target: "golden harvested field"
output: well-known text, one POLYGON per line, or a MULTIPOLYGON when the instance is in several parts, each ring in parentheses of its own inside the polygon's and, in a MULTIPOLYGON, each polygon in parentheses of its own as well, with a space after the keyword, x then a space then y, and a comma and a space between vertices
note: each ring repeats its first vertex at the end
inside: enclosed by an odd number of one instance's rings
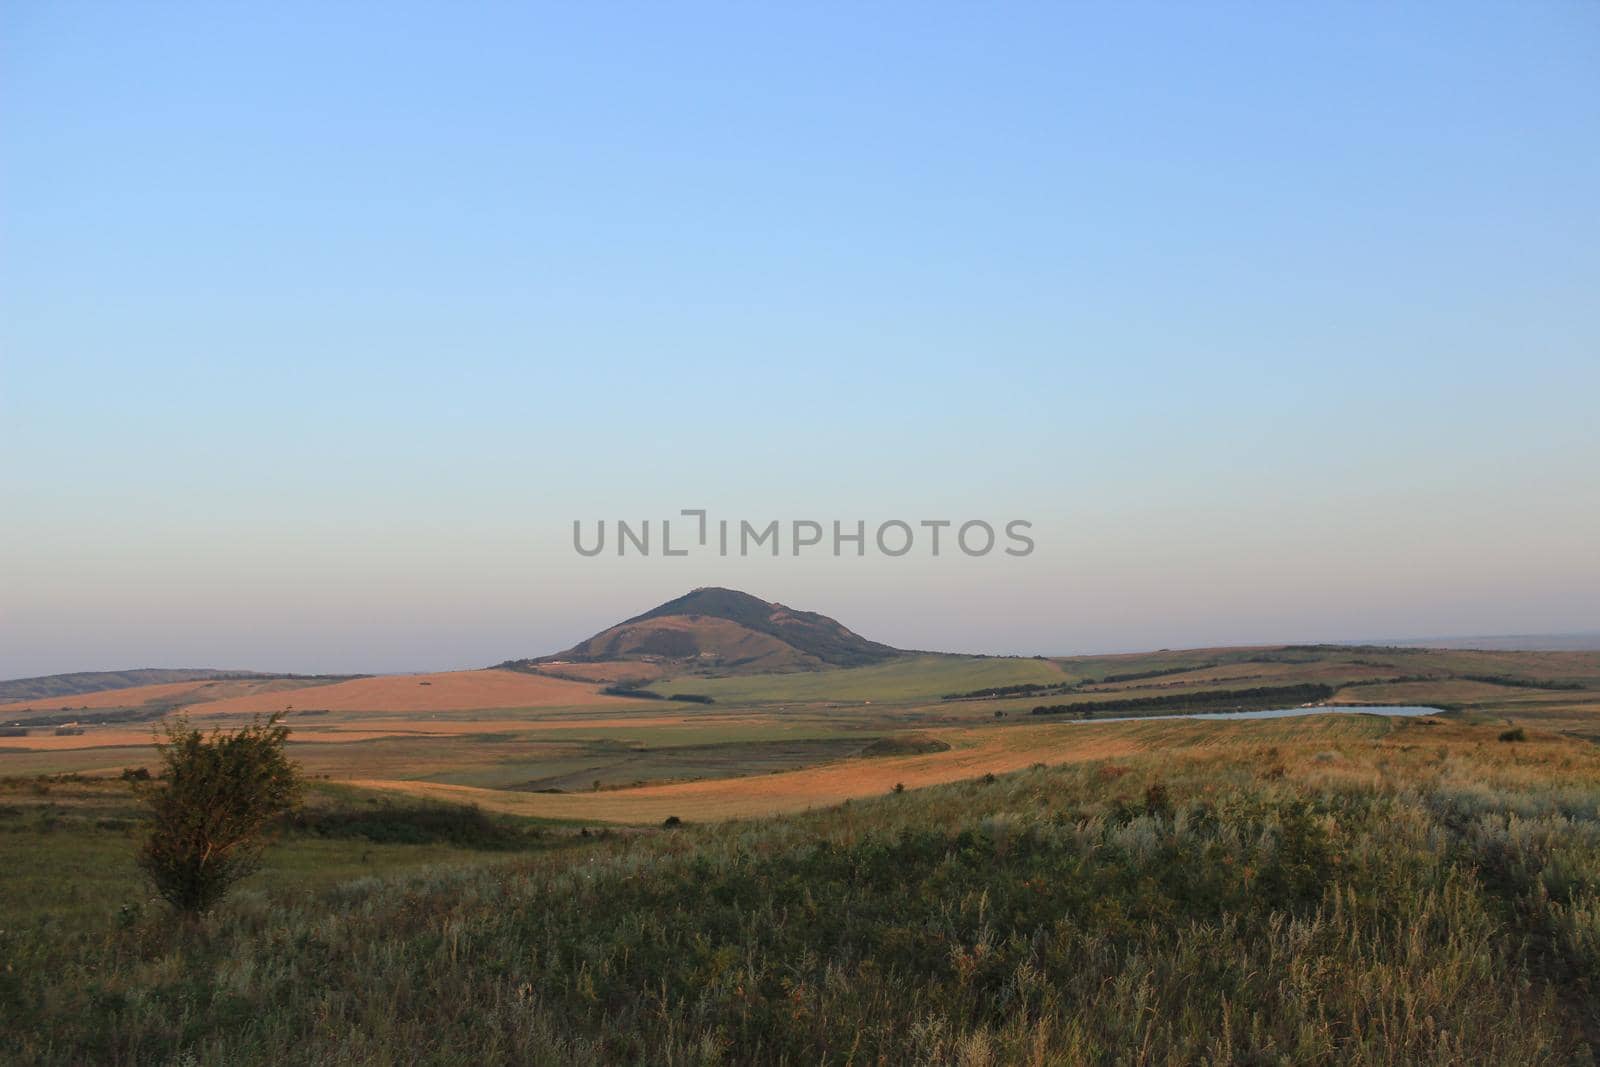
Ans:
MULTIPOLYGON (((153 734, 151 725, 116 725, 86 728, 83 734, 55 736, 51 728, 37 728, 24 737, 0 737, 0 752, 56 752, 113 747, 143 746, 151 743, 153 734)), ((0 773, 7 765, 0 761, 0 773)))
POLYGON ((263 693, 197 704, 191 710, 198 715, 221 713, 271 713, 288 707, 337 711, 427 712, 526 707, 574 707, 605 704, 624 705, 631 701, 602 694, 595 685, 512 671, 491 669, 414 675, 370 677, 302 689, 289 694, 263 693))
POLYGON ((39 714, 52 713, 58 717, 62 712, 151 707, 158 709, 216 701, 251 695, 280 694, 301 689, 334 684, 326 679, 296 677, 282 678, 200 680, 160 683, 61 696, 32 698, 0 704, 0 718, 15 717, 25 722, 29 712, 39 714))
POLYGON ((658 715, 608 716, 523 719, 487 718, 436 719, 402 719, 364 718, 319 727, 311 718, 294 728, 303 737, 315 736, 320 740, 345 740, 389 736, 425 736, 446 738, 466 735, 513 731, 520 735, 554 732, 627 730, 633 728, 691 727, 713 723, 720 727, 770 724, 773 719, 765 716, 689 716, 671 713, 658 715))
POLYGON ((49 711, 53 712, 84 709, 100 709, 130 707, 152 702, 176 703, 183 696, 204 687, 207 683, 199 681, 182 681, 61 696, 34 698, 0 704, 0 715, 13 711, 49 711))

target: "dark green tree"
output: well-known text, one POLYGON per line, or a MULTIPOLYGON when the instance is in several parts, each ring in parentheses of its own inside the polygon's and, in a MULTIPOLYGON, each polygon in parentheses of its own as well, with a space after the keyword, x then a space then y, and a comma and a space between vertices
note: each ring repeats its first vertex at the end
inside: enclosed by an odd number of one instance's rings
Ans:
POLYGON ((265 722, 257 720, 236 731, 215 730, 207 736, 181 716, 169 720, 157 745, 162 766, 159 780, 139 788, 154 821, 137 858, 159 894, 177 910, 198 915, 216 904, 234 884, 258 867, 270 825, 298 804, 302 787, 300 771, 284 751, 289 731, 276 714, 265 722))

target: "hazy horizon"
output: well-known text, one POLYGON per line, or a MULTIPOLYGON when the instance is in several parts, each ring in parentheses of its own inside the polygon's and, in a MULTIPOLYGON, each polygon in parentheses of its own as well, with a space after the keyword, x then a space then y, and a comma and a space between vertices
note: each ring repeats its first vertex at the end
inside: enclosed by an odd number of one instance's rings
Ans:
POLYGON ((1549 634, 1600 631, 1600 316, 1600 6, 1463 4, 1430 9, 900 6, 779 11, 688 5, 667 9, 354 7, 14 4, 0 11, 0 573, 0 677, 147 666, 370 672, 474 666, 554 651, 697 585, 725 585, 822 613, 897 647, 1029 655, 1424 635, 1549 634), (687 507, 748 521, 1031 520, 1029 556, 580 557, 571 523, 674 518, 687 507))
MULTIPOLYGON (((1600 649, 1600 630, 1557 633, 1492 634, 1432 634, 1424 636, 1366 635, 1335 637, 1309 635, 1210 642, 1179 642, 1135 646, 1105 645, 1043 651, 1011 650, 1000 648, 942 647, 903 644, 883 637, 883 633, 856 625, 846 618, 837 620, 863 636, 911 651, 1008 656, 1037 656, 1109 655, 1173 649, 1289 644, 1331 644, 1366 643, 1414 646, 1497 648, 1532 650, 1600 649), (1459 644, 1474 640, 1483 642, 1475 645, 1459 644)), ((400 666, 391 658, 380 659, 381 666, 343 664, 335 658, 313 658, 314 668, 282 662, 272 664, 207 662, 164 662, 115 663, 99 666, 65 667, 40 674, 130 670, 143 668, 196 669, 202 668, 279 673, 322 674, 398 674, 487 667, 510 659, 553 654, 656 604, 652 602, 594 622, 589 630, 573 631, 548 647, 522 649, 493 658, 452 662, 436 660, 400 666)), ((826 606, 780 599, 786 606, 831 615, 826 606)), ((0 681, 13 680, 30 675, 4 675, 0 681)), ((552 625, 552 632, 571 629, 552 625)), ((509 642, 502 640, 495 647, 509 647, 509 642)))

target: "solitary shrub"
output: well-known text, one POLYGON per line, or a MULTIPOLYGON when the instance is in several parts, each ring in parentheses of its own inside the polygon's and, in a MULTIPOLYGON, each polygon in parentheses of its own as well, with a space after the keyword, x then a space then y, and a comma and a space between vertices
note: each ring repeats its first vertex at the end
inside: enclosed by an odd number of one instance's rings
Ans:
POLYGON ((682 821, 680 817, 673 815, 667 817, 663 823, 663 827, 669 829, 678 827, 682 825, 682 821))
POLYGON ((296 805, 302 785, 299 770, 284 753, 288 731, 276 714, 264 723, 258 720, 235 732, 215 731, 207 736, 179 716, 166 724, 164 741, 157 741, 162 770, 159 783, 141 787, 141 795, 152 811, 153 824, 137 858, 160 896, 181 911, 200 914, 218 902, 235 883, 258 867, 267 826, 296 805))
POLYGON ((904 793, 906 788, 904 783, 897 782, 893 788, 893 792, 897 794, 904 793))
POLYGON ((1526 741, 1527 737, 1525 730, 1521 727, 1516 727, 1499 734, 1498 740, 1502 742, 1521 742, 1526 741))

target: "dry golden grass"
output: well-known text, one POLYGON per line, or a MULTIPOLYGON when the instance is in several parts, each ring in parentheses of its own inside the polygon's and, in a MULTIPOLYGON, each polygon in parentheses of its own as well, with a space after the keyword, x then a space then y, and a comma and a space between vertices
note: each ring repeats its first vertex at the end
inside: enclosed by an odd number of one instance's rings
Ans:
POLYGON ((136 706, 151 702, 177 702, 180 697, 203 687, 206 683, 198 680, 157 684, 61 696, 34 698, 0 704, 0 714, 12 711, 60 712, 64 710, 122 708, 136 706))
POLYGON ((603 695, 595 685, 512 671, 491 669, 430 674, 365 678, 301 689, 288 694, 264 693, 197 704, 191 710, 198 715, 218 713, 269 713, 291 707, 337 711, 375 711, 420 712, 529 707, 564 707, 629 703, 626 699, 603 695))
POLYGON ((712 722, 724 726, 767 725, 771 718, 744 715, 715 717, 672 714, 653 715, 514 719, 500 718, 472 718, 440 720, 394 719, 364 719, 348 723, 334 723, 324 727, 312 725, 313 719, 293 724, 297 736, 315 732, 328 735, 330 739, 345 739, 356 734, 375 736, 426 736, 449 737, 514 730, 518 733, 693 726, 712 722))
MULTIPOLYGON (((56 736, 49 727, 35 728, 34 732, 25 737, 0 737, 0 752, 21 751, 57 752, 72 750, 145 745, 151 743, 152 733, 149 725, 119 725, 102 727, 84 727, 84 734, 56 736)), ((6 764, 0 763, 0 771, 6 764)))

